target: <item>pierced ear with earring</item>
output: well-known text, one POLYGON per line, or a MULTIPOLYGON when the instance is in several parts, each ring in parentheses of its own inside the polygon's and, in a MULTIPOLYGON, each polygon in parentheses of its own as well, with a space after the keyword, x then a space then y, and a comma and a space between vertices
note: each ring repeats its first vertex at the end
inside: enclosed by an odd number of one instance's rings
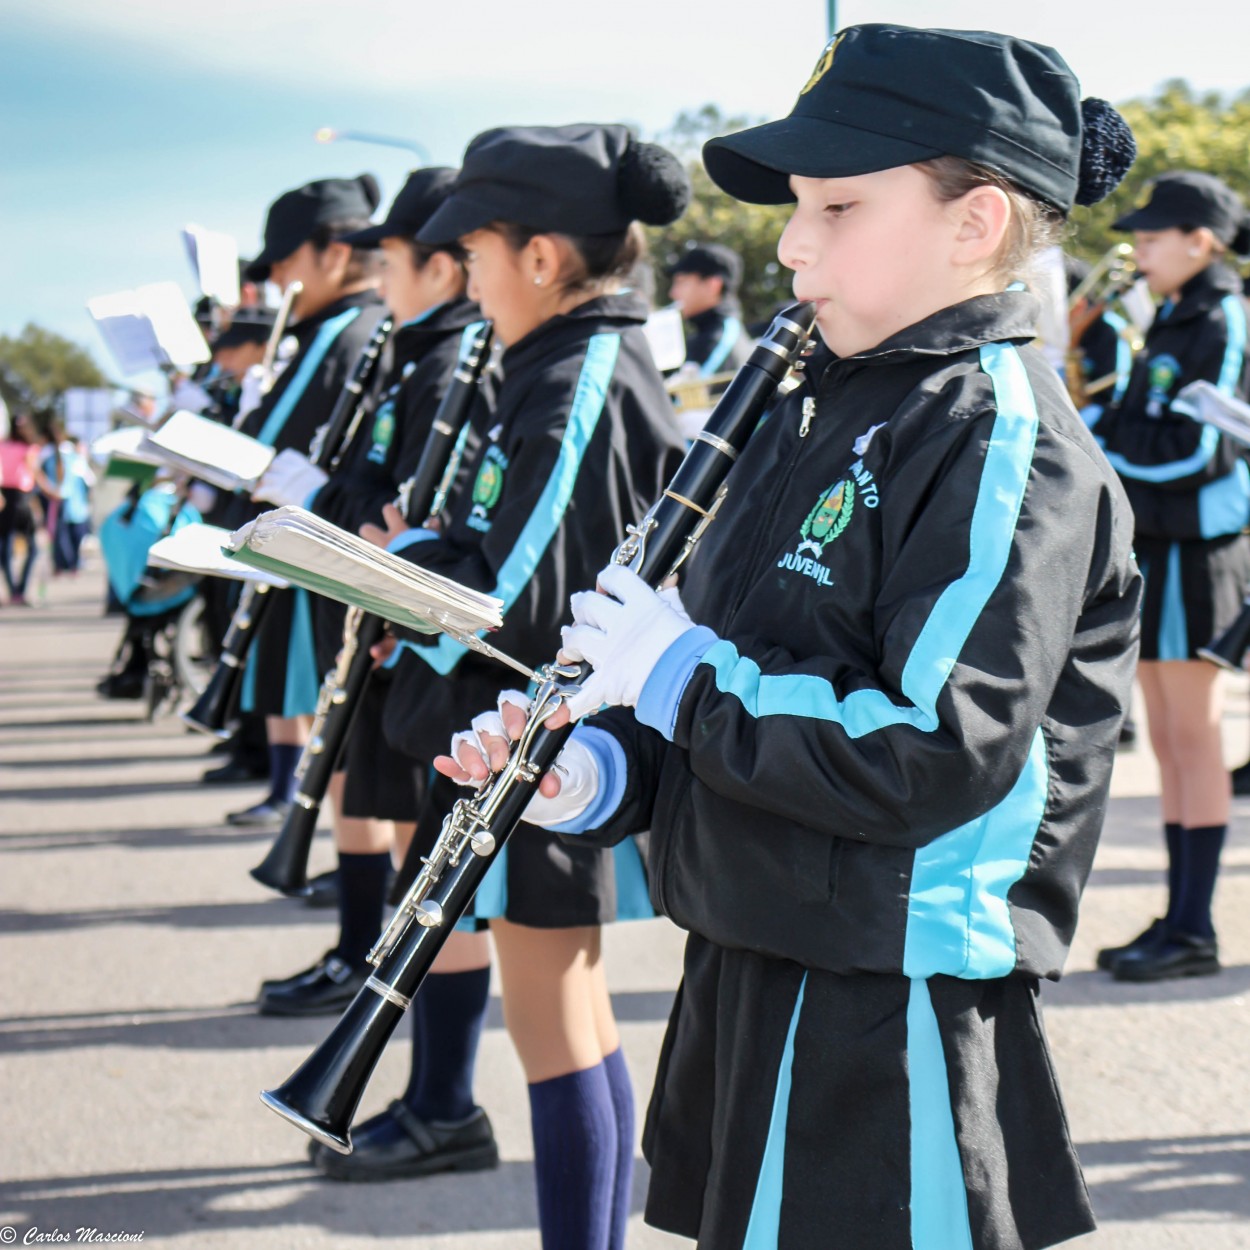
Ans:
POLYGON ((543 279, 540 275, 536 275, 533 280, 534 285, 539 287, 543 285, 543 279))

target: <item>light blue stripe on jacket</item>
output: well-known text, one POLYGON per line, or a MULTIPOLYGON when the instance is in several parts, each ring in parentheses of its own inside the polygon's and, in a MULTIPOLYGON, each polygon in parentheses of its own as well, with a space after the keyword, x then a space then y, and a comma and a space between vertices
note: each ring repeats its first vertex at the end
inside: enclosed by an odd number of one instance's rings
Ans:
MULTIPOLYGON (((505 616, 528 584, 560 526, 576 486, 579 470, 604 408, 620 348, 619 333, 595 334, 589 341, 557 459, 539 499, 497 576, 495 587, 486 593, 502 599, 505 616)), ((444 635, 436 646, 416 648, 416 653, 437 672, 445 675, 452 671, 469 648, 444 635)))
POLYGON ((902 672, 901 687, 908 704, 895 704, 883 690, 865 689, 840 697, 826 679, 806 675, 766 676, 728 641, 719 641, 707 650, 701 661, 714 669, 718 690, 735 695, 753 717, 780 715, 808 717, 835 722, 853 739, 895 725, 910 725, 930 733, 938 727, 936 704, 964 644, 1001 579, 1008 560, 1032 462, 1038 424, 1035 401, 1019 353, 1009 345, 993 344, 981 348, 982 366, 993 383, 998 411, 991 433, 972 519, 967 570, 943 590, 918 636, 902 672))
POLYGON ((346 310, 337 316, 328 320, 321 326, 305 354, 296 367, 296 373, 277 401, 256 437, 258 441, 268 446, 274 446, 293 410, 334 342, 343 330, 359 316, 363 309, 356 307, 346 310))

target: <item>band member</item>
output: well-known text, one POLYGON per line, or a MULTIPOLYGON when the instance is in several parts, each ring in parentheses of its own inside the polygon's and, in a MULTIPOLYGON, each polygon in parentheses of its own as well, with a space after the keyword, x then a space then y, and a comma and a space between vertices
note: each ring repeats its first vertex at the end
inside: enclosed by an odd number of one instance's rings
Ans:
MULTIPOLYGON (((370 253, 341 242, 343 235, 366 226, 380 199, 376 179, 367 174, 351 179, 323 179, 282 194, 268 210, 262 251, 247 268, 249 278, 270 281, 283 290, 297 280, 303 288, 294 302, 289 340, 294 349, 272 387, 240 427, 270 447, 306 452, 319 426, 327 419, 381 312, 370 253)), ((299 718, 313 715, 322 673, 315 654, 312 601, 305 590, 282 590, 265 615, 249 654, 241 698, 242 710, 266 716, 271 765, 270 792, 259 804, 228 816, 228 823, 247 826, 279 825, 294 796, 294 775, 306 730, 299 718)), ((239 525, 256 512, 254 505, 240 510, 233 523, 239 525)))
MULTIPOLYGON (((595 669, 568 706, 575 718, 613 704, 575 732, 527 818, 600 843, 649 826, 652 899, 691 935, 643 1139, 652 1172, 646 1219, 707 1246, 805 1248, 835 1240, 848 1250, 1044 1247, 1087 1232, 1094 1222, 1038 1016, 1038 979, 1059 977, 1103 818, 1117 733, 1133 678, 1140 580, 1130 556, 1132 516, 1118 482, 1068 401, 1057 373, 1033 347, 1038 303, 1016 280, 1072 207, 1105 196, 1133 159, 1132 136, 1110 105, 1080 100, 1076 79, 1054 50, 1000 34, 870 25, 846 28, 825 50, 789 117, 707 143, 704 164, 720 188, 751 203, 795 203, 777 250, 800 299, 813 301, 827 354, 812 359, 805 383, 767 418, 729 475, 727 502, 695 552, 676 598, 616 565, 597 574, 601 591, 576 594, 562 653, 595 669)), ((487 775, 481 752, 462 741, 439 769, 467 782, 487 775)), ((489 730, 481 747, 498 768, 507 743, 489 730)))
MULTIPOLYGON (((431 247, 416 242, 416 234, 449 194, 456 170, 432 167, 411 174, 382 222, 345 238, 354 247, 380 247, 384 258, 380 291, 397 326, 389 342, 383 383, 368 416, 367 435, 355 441, 346 460, 306 501, 313 511, 349 531, 381 522, 383 506, 394 501, 420 458, 436 411, 453 373, 464 335, 481 324, 479 308, 467 298, 463 256, 455 246, 431 247)), ((496 1166, 499 1158, 489 1120, 473 1099, 473 1068, 489 995, 489 937, 484 933, 459 933, 412 1009, 413 1039, 410 1082, 403 1095, 385 1112, 353 1127, 354 1152, 348 1157, 318 1147, 311 1156, 320 1172, 334 1179, 381 1180, 496 1166), (413 1155, 411 1133, 427 1132, 439 1147, 413 1155)), ((309 1015, 339 1012, 358 990, 368 971, 366 956, 381 930, 394 839, 401 856, 413 834, 429 767, 391 748, 382 732, 382 718, 391 689, 392 668, 376 670, 366 686, 347 741, 345 767, 332 781, 338 866, 331 880, 311 883, 320 894, 331 888, 340 911, 338 942, 313 967, 284 980, 264 983, 258 1007, 264 1014, 309 1015)), ((483 420, 490 410, 489 390, 479 391, 483 420)), ((424 667, 411 654, 399 659, 424 667)), ((299 464, 284 470, 299 478, 299 464)))
MULTIPOLYGON (((681 457, 668 397, 642 333, 648 309, 635 294, 616 289, 642 253, 640 221, 659 225, 677 219, 690 190, 680 163, 662 148, 633 141, 623 126, 577 125, 491 130, 471 141, 453 195, 417 236, 433 246, 456 240, 466 250, 471 290, 504 346, 503 379, 492 424, 442 531, 404 530, 393 512, 380 539, 422 566, 504 600, 504 625, 489 642, 531 666, 551 659, 567 614, 567 589, 585 581, 649 504, 681 457)), ((600 924, 648 913, 638 849, 631 838, 616 851, 563 847, 553 834, 528 830, 512 840, 477 894, 477 915, 489 917, 503 990, 505 1018, 529 1082, 540 1225, 544 1247, 621 1247, 629 1208, 634 1128, 632 1095, 600 957, 600 924)), ((429 673, 406 721, 388 728, 418 759, 433 760, 463 716, 495 698, 506 679, 499 665, 446 638, 414 650, 429 673)), ((446 807, 419 822, 419 837, 433 838, 446 807)), ((405 1145, 413 1159, 436 1144, 416 1138, 405 1145)))
POLYGON ((711 243, 689 247, 670 269, 670 299, 680 306, 686 325, 686 363, 697 367, 700 376, 708 377, 737 369, 750 355, 751 341, 743 325, 738 293, 743 271, 742 259, 735 251, 721 244, 711 243))
POLYGON ((1250 515, 1250 476, 1240 446, 1212 427, 1200 425, 1171 406, 1179 387, 1202 378, 1245 400, 1250 382, 1246 345, 1247 308, 1238 274, 1226 263, 1229 251, 1250 251, 1250 233, 1241 199, 1218 179, 1200 172, 1164 174, 1154 183, 1148 203, 1114 223, 1117 229, 1134 232, 1136 261, 1152 292, 1164 299, 1135 363, 1126 390, 1094 428, 1124 484, 1136 516, 1135 549, 1145 582, 1139 679, 1146 703, 1151 742, 1161 773, 1163 818, 1169 865, 1167 912, 1126 945, 1101 951, 1097 962, 1120 980, 1140 981, 1215 973, 1220 967, 1211 906, 1230 809, 1230 783, 1223 764, 1221 738, 1222 686, 1217 668, 1197 658, 1197 651, 1234 620, 1250 577, 1250 540, 1243 532, 1250 515))

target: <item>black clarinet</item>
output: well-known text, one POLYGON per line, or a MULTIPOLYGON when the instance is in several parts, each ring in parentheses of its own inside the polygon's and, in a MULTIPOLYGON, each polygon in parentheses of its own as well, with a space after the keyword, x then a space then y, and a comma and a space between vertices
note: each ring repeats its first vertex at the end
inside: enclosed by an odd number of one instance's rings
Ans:
MULTIPOLYGON (((368 1081, 392 1032, 480 883, 520 820, 542 775, 553 765, 573 725, 549 731, 544 722, 590 672, 589 666, 545 666, 522 736, 512 747, 507 764, 470 799, 457 801, 422 869, 368 960, 376 968, 326 1039, 281 1086, 261 1093, 262 1102, 317 1140, 342 1153, 351 1153, 350 1125, 368 1081)), ((794 304, 781 312, 735 376, 663 494, 612 555, 614 562, 632 567, 649 585, 658 588, 685 560, 713 518, 725 493, 725 479, 789 372, 803 354, 816 317, 812 304, 794 304)))
MULTIPOLYGON (((345 620, 343 645, 334 667, 328 671, 321 687, 312 731, 295 773, 300 785, 284 823, 264 860, 250 871, 255 881, 289 896, 301 894, 307 886, 307 866, 321 806, 353 725, 374 665, 369 652, 383 638, 385 619, 351 607, 345 620)), ((457 469, 473 400, 488 359, 493 327, 485 322, 466 340, 450 384, 441 401, 414 474, 401 486, 397 503, 410 527, 415 527, 437 512, 457 469)))
MULTIPOLYGON (((197 703, 182 715, 183 721, 192 728, 223 739, 229 736, 229 723, 241 686, 248 653, 272 599, 269 585, 249 581, 244 586, 223 642, 217 665, 197 703)), ((363 350, 328 419, 318 430, 309 451, 309 458, 318 467, 333 471, 359 427, 365 405, 364 401, 393 323, 390 316, 383 318, 363 350)))

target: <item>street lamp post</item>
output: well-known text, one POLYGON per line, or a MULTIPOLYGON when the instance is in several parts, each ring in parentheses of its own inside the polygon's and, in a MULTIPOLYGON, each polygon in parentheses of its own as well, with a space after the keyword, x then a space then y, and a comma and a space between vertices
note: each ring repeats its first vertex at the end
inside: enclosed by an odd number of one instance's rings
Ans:
POLYGON ((340 141, 352 141, 399 148, 413 152, 418 156, 420 164, 426 165, 430 164, 428 151, 415 140, 374 134, 353 130, 343 130, 327 127, 323 127, 315 132, 315 140, 319 143, 327 144, 340 141))

